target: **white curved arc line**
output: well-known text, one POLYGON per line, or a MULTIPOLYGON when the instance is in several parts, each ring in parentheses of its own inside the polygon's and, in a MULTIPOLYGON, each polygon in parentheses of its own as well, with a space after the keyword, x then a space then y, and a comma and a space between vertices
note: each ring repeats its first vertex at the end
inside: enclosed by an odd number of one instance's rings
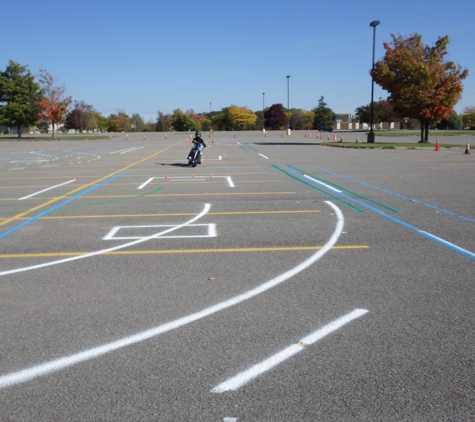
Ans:
POLYGON ((88 253, 82 255, 71 257, 36 265, 0 272, 0 276, 37 269, 50 266, 64 263, 76 260, 83 259, 128 247, 150 240, 179 229, 196 221, 206 214, 209 210, 211 206, 210 204, 205 204, 204 209, 197 215, 188 221, 165 230, 150 236, 141 238, 121 245, 88 253))
POLYGON ((253 289, 200 311, 122 339, 54 360, 15 372, 0 376, 0 389, 28 381, 33 379, 106 354, 121 348, 135 344, 181 327, 238 304, 254 297, 282 283, 312 265, 334 246, 343 230, 344 222, 343 215, 340 209, 329 201, 324 201, 332 207, 336 214, 338 219, 335 230, 328 242, 321 249, 294 268, 267 282, 253 289))

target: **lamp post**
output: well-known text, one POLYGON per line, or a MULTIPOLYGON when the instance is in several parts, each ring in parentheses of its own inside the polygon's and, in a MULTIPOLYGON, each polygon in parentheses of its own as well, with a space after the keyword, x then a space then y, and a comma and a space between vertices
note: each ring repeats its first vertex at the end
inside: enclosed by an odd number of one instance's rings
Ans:
MULTIPOLYGON (((374 86, 374 79, 372 75, 371 101, 370 122, 370 131, 367 136, 367 143, 374 143, 375 141, 375 135, 373 129, 373 108, 374 86)), ((370 24, 371 27, 373 27, 373 42, 372 65, 372 70, 374 70, 375 54, 375 42, 376 26, 380 24, 380 21, 372 21, 370 24)))
POLYGON ((263 97, 263 102, 262 119, 262 123, 263 133, 265 133, 265 119, 264 115, 265 103, 265 93, 262 93, 263 97))
POLYGON ((209 105, 210 103, 210 131, 212 131, 211 120, 211 104, 212 104, 210 101, 209 105))
MULTIPOLYGON (((287 108, 290 113, 289 100, 289 85, 290 75, 288 75, 286 76, 287 80, 287 108)), ((290 123, 288 118, 288 125, 287 134, 290 135, 290 123)))

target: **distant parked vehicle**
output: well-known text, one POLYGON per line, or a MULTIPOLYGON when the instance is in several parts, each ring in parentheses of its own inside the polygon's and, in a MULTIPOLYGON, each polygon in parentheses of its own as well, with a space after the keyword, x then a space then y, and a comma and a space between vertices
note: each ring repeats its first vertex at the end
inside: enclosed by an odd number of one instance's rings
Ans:
POLYGON ((319 129, 317 130, 321 131, 325 131, 332 132, 333 130, 333 128, 325 126, 321 126, 317 128, 319 129))

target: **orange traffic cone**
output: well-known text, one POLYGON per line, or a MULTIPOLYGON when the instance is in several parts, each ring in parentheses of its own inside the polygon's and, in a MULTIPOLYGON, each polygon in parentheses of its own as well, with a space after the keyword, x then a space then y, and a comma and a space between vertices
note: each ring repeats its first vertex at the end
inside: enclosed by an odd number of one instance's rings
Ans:
POLYGON ((440 151, 439 139, 437 136, 436 140, 435 151, 440 151))
POLYGON ((320 132, 319 138, 322 140, 323 138, 323 136, 320 132))
POLYGON ((333 140, 334 142, 337 141, 337 137, 335 133, 333 140))
POLYGON ((109 137, 110 141, 112 138, 111 134, 109 137))
POLYGON ((310 132, 309 137, 310 138, 312 138, 312 134, 310 132))
POLYGON ((143 137, 144 141, 146 138, 145 134, 143 137))
POLYGON ((167 135, 165 135, 165 139, 167 139, 167 135))
POLYGON ((211 143, 214 143, 214 140, 211 140, 211 143))
POLYGON ((236 138, 236 133, 234 133, 234 138, 236 138))
POLYGON ((470 147, 469 143, 467 143, 465 153, 463 154, 470 154, 470 147))
POLYGON ((126 138, 126 140, 129 140, 129 135, 127 133, 126 138))

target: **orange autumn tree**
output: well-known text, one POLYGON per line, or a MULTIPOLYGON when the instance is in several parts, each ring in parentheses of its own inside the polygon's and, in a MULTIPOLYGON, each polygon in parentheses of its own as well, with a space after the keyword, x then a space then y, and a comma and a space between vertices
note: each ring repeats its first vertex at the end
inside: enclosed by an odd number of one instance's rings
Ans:
POLYGON ((51 75, 45 69, 40 69, 39 81, 41 86, 41 99, 38 104, 41 111, 38 115, 40 119, 47 122, 52 125, 52 138, 55 137, 56 126, 64 122, 68 111, 68 108, 72 101, 71 97, 65 97, 65 88, 62 86, 58 86, 51 75))
POLYGON ((383 44, 386 51, 384 58, 376 63, 374 69, 370 72, 375 82, 391 94, 388 99, 393 106, 395 112, 400 118, 408 117, 418 119, 421 127, 421 142, 428 142, 429 130, 431 123, 436 123, 447 118, 453 111, 454 107, 460 99, 463 88, 461 81, 468 76, 468 70, 453 62, 445 60, 449 40, 448 36, 440 37, 433 47, 422 45, 422 36, 416 33, 408 37, 391 35, 393 39, 391 44, 387 43, 383 44))

